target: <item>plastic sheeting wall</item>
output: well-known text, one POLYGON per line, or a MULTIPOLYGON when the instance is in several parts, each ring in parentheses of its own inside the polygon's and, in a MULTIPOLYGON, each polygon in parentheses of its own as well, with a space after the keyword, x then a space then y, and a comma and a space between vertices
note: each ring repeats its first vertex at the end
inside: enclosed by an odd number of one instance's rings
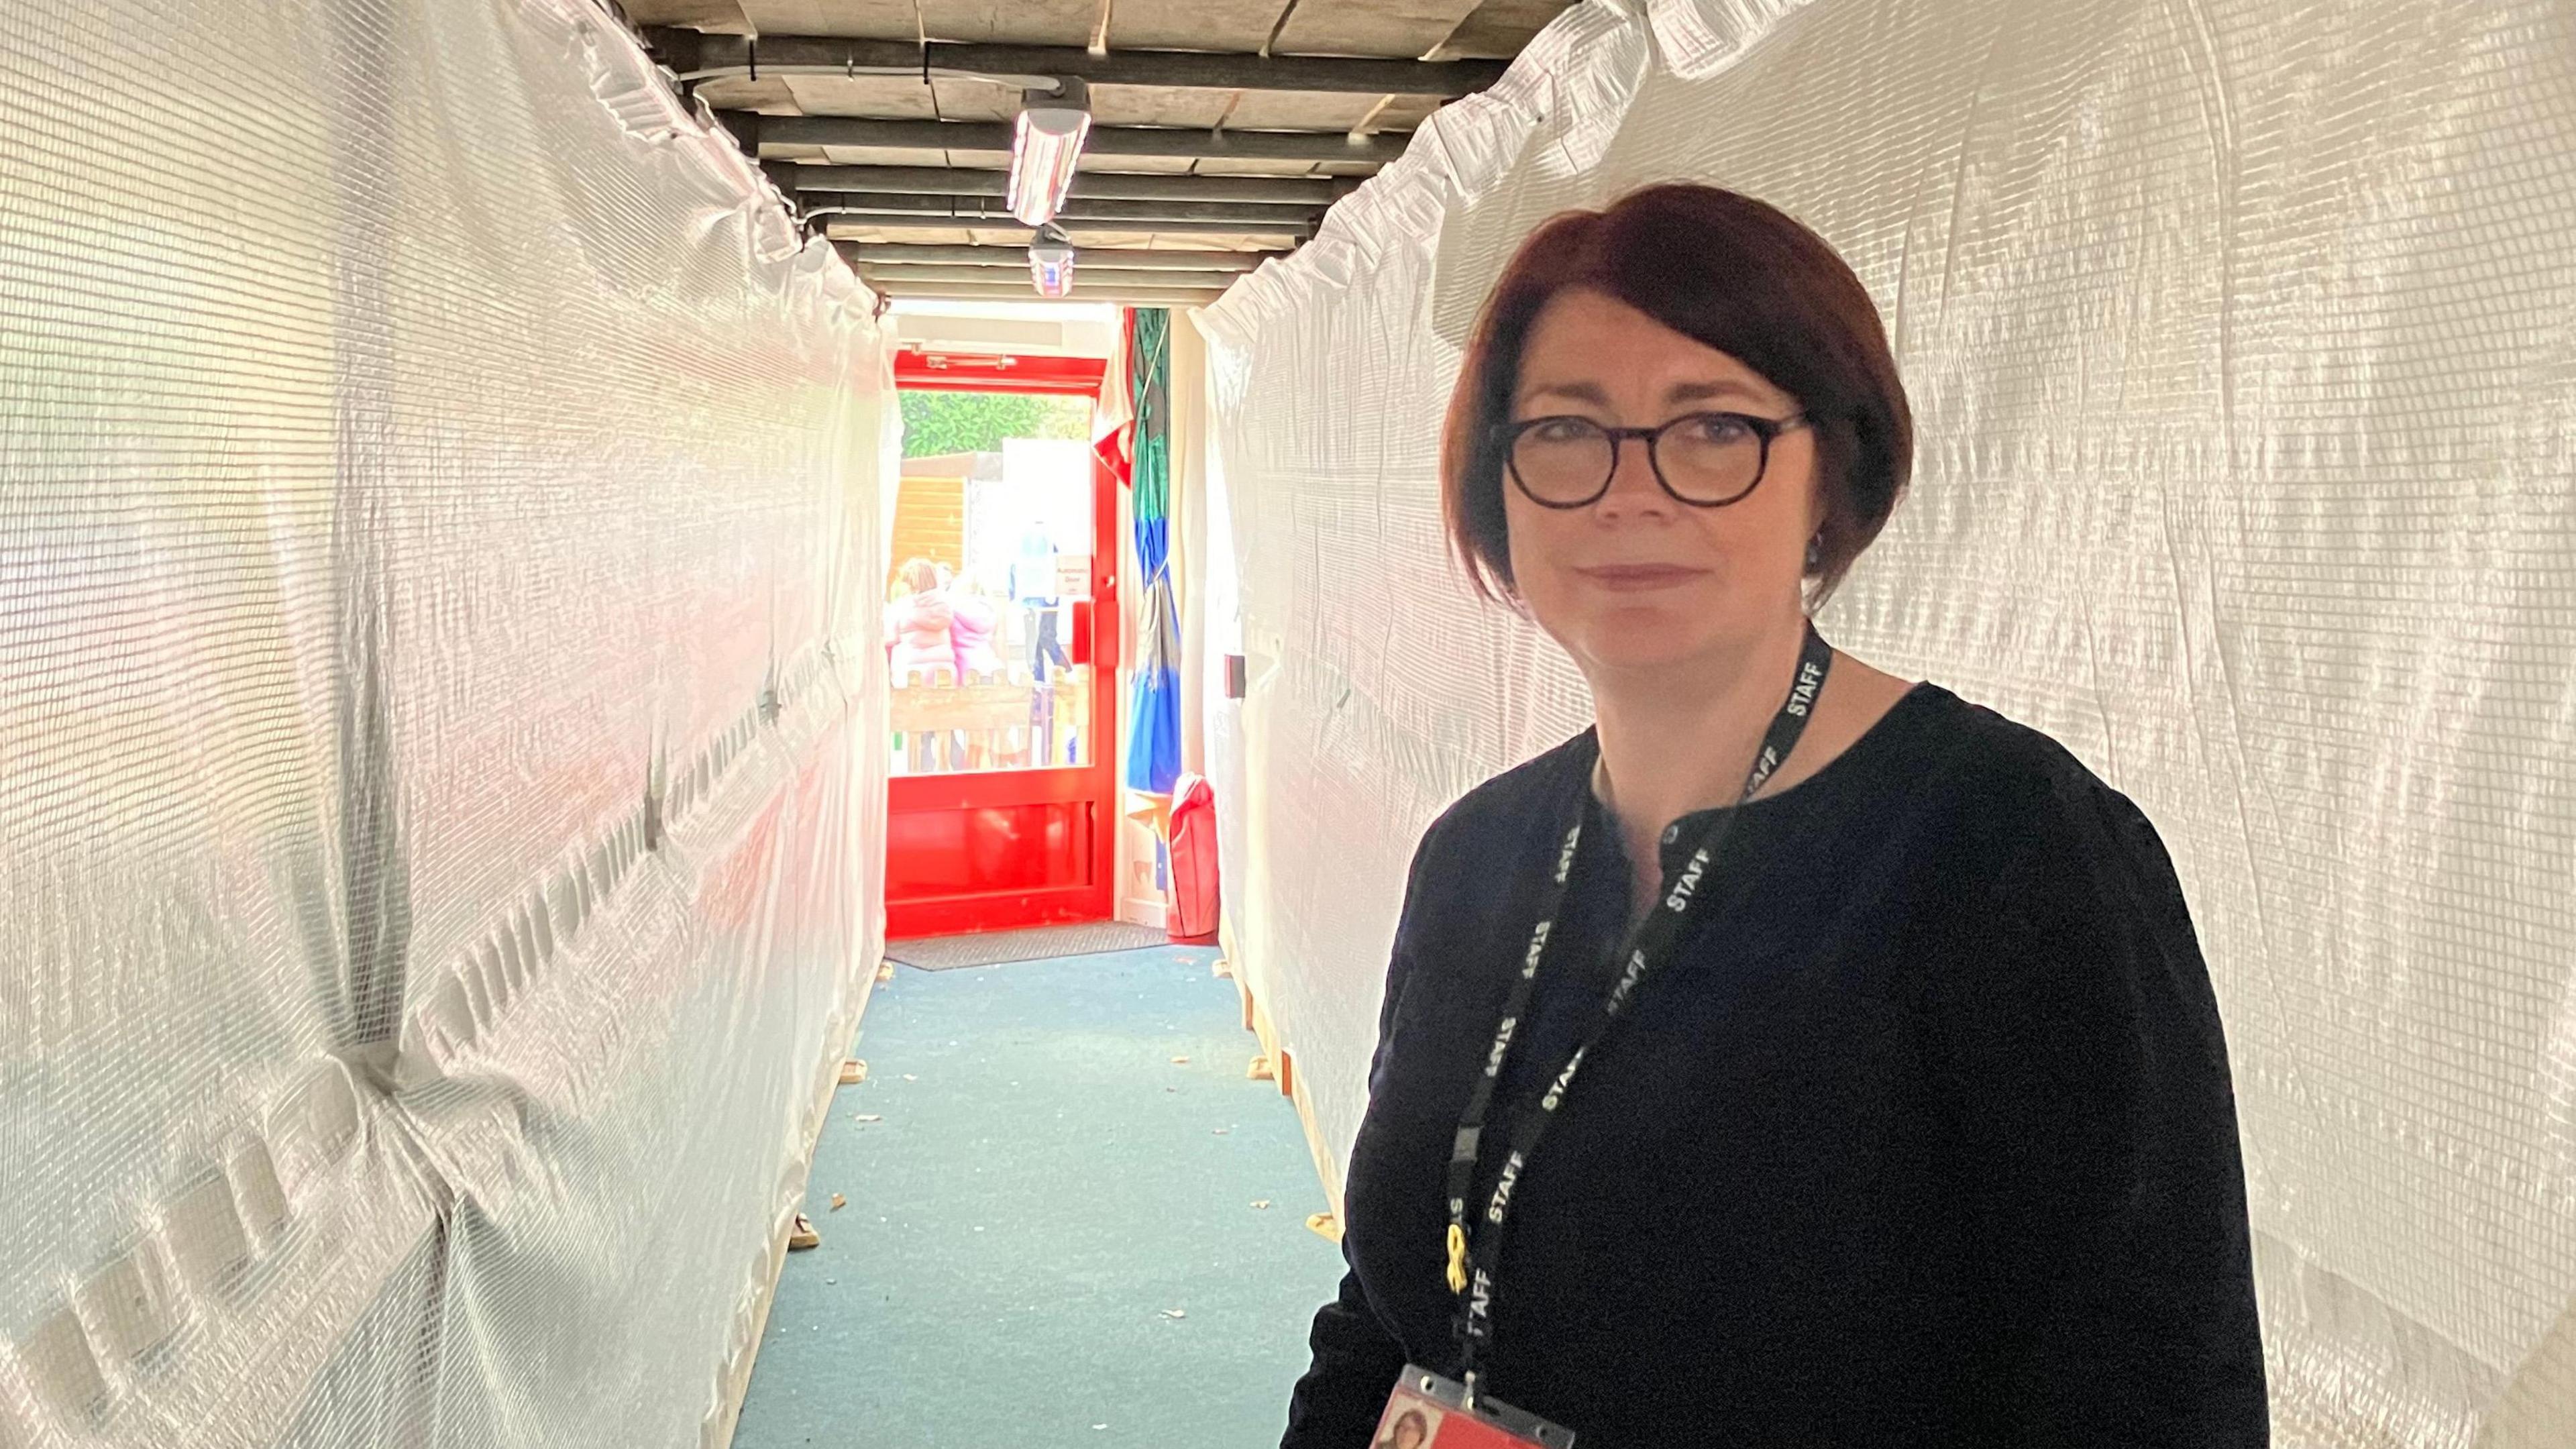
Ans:
POLYGON ((2013 0, 1656 0, 1568 11, 1488 94, 1449 107, 1293 261, 1266 267, 1207 314, 1227 511, 1252 685, 1239 717, 1213 717, 1235 931, 1335 1151, 1346 1152, 1360 1111, 1386 950, 1412 842, 1448 799, 1586 722, 1580 680, 1530 628, 1473 604, 1442 556, 1433 472, 1440 417, 1466 327, 1509 249, 1544 214, 1672 176, 1714 180, 1784 204, 1841 248, 1880 300, 1917 410, 1922 442, 1912 498, 1822 622, 1838 644, 2044 727, 2143 805, 2178 857, 2229 1023, 2243 1117, 2280 1442, 2295 1446, 2567 1445, 2576 1439, 2576 529, 2576 11, 2559 3, 2013 0))
POLYGON ((275 6, 47 0, 13 7, 0 50, 0 952, 0 1445, 678 1445, 722 1435, 818 1100, 861 1003, 879 929, 879 476, 892 434, 889 375, 864 292, 824 245, 804 246, 734 147, 683 112, 623 34, 583 0, 327 0, 275 6))

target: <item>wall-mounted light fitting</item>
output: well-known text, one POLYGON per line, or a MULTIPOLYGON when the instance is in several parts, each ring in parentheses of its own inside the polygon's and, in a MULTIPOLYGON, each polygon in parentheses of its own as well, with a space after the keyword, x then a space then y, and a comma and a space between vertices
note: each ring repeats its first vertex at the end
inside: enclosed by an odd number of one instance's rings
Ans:
POLYGON ((1016 119, 1006 197, 1011 214, 1026 225, 1037 226, 1051 220, 1063 209, 1091 123, 1086 84, 1077 79, 1065 78, 1055 93, 1033 90, 1024 93, 1023 108, 1016 119))

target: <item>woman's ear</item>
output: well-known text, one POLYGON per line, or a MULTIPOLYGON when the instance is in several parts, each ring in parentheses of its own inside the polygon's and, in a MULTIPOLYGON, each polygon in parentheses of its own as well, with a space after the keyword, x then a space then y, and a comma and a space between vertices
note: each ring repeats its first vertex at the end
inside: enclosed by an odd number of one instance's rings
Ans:
POLYGON ((1807 502, 1808 525, 1805 563, 1809 574, 1815 572, 1821 565, 1822 533, 1831 516, 1826 481, 1822 471, 1824 460, 1819 456, 1812 471, 1807 502))

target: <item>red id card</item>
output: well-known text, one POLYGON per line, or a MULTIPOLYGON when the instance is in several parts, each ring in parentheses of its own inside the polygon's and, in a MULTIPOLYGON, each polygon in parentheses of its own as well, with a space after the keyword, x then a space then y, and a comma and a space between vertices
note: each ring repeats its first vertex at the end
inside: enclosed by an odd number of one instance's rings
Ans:
POLYGON ((1465 1390, 1459 1383, 1408 1364, 1391 1394, 1371 1449, 1571 1449, 1576 1438, 1571 1431, 1481 1395, 1472 1409, 1465 1406, 1465 1390))

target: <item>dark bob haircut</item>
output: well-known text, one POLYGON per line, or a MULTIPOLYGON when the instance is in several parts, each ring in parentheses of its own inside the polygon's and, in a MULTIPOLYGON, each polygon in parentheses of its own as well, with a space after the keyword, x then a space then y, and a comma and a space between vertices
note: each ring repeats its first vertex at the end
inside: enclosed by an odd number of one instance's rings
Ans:
POLYGON ((1882 529, 1909 477, 1913 455, 1910 409, 1875 306, 1860 280, 1825 241, 1785 213, 1753 198, 1702 184, 1663 184, 1635 191, 1603 210, 1564 212, 1541 225, 1520 247, 1485 304, 1449 407, 1441 459, 1444 510, 1453 549, 1485 598, 1517 597, 1509 559, 1499 425, 1510 420, 1524 343, 1546 303, 1566 290, 1586 287, 1606 294, 1690 338, 1735 357, 1796 399, 1813 423, 1823 514, 1816 566, 1808 571, 1811 600, 1822 602, 1882 529))

